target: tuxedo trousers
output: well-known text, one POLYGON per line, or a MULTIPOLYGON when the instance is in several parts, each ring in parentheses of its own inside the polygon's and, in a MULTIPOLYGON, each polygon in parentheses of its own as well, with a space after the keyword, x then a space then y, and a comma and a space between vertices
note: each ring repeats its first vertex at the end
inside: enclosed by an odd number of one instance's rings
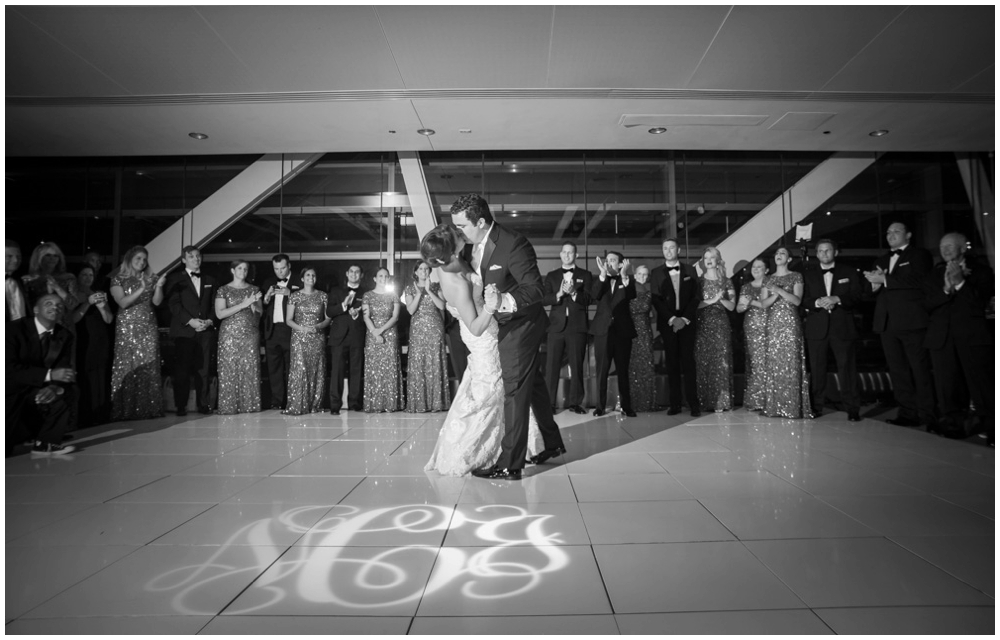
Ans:
POLYGON ((925 329, 917 330, 887 330, 879 334, 889 370, 895 399, 899 405, 898 418, 926 424, 934 423, 935 395, 928 352, 924 347, 925 329))
POLYGON ((689 407, 693 410, 700 410, 697 389, 695 353, 696 332, 694 324, 688 325, 676 333, 669 324, 661 324, 658 326, 664 347, 665 366, 668 377, 669 393, 669 405, 671 409, 680 410, 682 406, 682 399, 686 397, 689 407), (682 394, 682 376, 683 378, 683 397, 682 394))
POLYGON ((34 398, 40 389, 29 389, 18 398, 7 397, 8 408, 6 412, 7 456, 11 455, 15 447, 28 439, 40 441, 44 444, 59 445, 70 424, 70 405, 72 398, 69 390, 48 404, 36 404, 34 398))
POLYGON ((603 409, 607 407, 607 397, 608 381, 612 362, 614 362, 617 378, 619 399, 622 410, 629 413, 632 409, 630 392, 629 369, 632 346, 632 338, 616 336, 613 332, 606 335, 594 335, 595 362, 597 371, 598 393, 596 408, 603 409))
POLYGON ((961 427, 968 412, 970 398, 975 407, 976 413, 991 424, 994 413, 994 382, 995 378, 993 345, 980 345, 958 344, 949 335, 942 348, 929 350, 933 365, 942 417, 947 417, 961 427))
POLYGON ((844 410, 850 412, 858 412, 860 408, 860 397, 856 361, 857 341, 853 339, 839 339, 828 336, 826 338, 806 340, 810 370, 811 400, 814 413, 823 408, 827 383, 828 353, 832 348, 837 365, 837 369, 841 382, 841 398, 844 410))
POLYGON ((361 410, 363 401, 364 342, 351 341, 331 346, 329 357, 330 366, 329 399, 329 409, 339 411, 343 405, 344 379, 346 371, 348 376, 348 410, 361 410))
POLYGON ((174 365, 172 375, 172 382, 175 405, 178 409, 187 408, 192 382, 195 389, 197 407, 202 408, 208 404, 212 362, 214 358, 217 344, 217 335, 213 329, 198 332, 192 337, 174 337, 174 365))
POLYGON ((265 350, 271 399, 270 406, 276 406, 285 407, 287 399, 287 379, 290 367, 291 355, 291 329, 284 323, 274 323, 271 335, 265 339, 265 350))
POLYGON ((551 397, 551 406, 557 407, 558 388, 564 353, 569 364, 570 370, 570 379, 567 392, 565 396, 565 407, 582 405, 584 398, 583 371, 587 345, 587 333, 559 331, 561 332, 548 332, 546 342, 546 381, 551 397))

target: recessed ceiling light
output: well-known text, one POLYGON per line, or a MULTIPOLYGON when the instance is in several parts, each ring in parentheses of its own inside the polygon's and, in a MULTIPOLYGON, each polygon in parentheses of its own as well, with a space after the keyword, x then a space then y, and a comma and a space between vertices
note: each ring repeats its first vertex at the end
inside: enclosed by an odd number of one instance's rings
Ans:
POLYGON ((388 130, 388 133, 391 134, 395 134, 396 132, 396 130, 388 130))
POLYGON ((648 130, 648 133, 653 134, 662 134, 666 132, 668 130, 664 127, 655 127, 648 130))
POLYGON ((472 131, 471 129, 459 129, 459 133, 465 134, 469 134, 473 132, 472 131))
POLYGON ((886 135, 890 132, 887 130, 881 129, 883 130, 878 130, 870 132, 868 136, 875 137, 881 137, 886 135))
POLYGON ((421 129, 417 130, 417 133, 421 135, 428 136, 428 137, 434 135, 436 132, 432 129, 426 128, 421 129))
POLYGON ((187 135, 192 138, 198 140, 203 140, 208 139, 209 136, 207 134, 196 132, 192 132, 187 135))

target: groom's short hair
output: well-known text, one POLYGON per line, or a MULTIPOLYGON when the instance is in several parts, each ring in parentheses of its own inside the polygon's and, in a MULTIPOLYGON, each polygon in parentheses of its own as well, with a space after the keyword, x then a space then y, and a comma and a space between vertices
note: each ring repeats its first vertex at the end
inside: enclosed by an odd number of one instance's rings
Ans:
POLYGON ((493 217, 488 203, 478 193, 469 193, 459 198, 451 207, 450 211, 451 215, 455 215, 459 213, 464 213, 469 222, 475 225, 481 218, 488 225, 493 224, 493 217))
POLYGON ((621 263, 624 259, 624 255, 618 251, 610 250, 606 252, 606 256, 609 255, 616 255, 618 258, 619 263, 621 263))
POLYGON ((431 267, 440 267, 448 264, 453 260, 458 241, 458 230, 451 224, 443 223, 431 230, 421 241, 420 249, 422 257, 431 267))

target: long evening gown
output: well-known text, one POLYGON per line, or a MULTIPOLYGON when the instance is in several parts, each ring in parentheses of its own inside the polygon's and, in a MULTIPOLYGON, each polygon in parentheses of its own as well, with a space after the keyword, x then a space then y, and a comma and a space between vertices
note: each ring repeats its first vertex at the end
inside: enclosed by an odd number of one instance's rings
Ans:
POLYGON ((631 356, 629 369, 631 404, 634 412, 647 412, 655 410, 655 374, 653 360, 653 341, 650 317, 651 301, 651 293, 648 289, 641 293, 637 293, 636 298, 630 301, 629 306, 636 332, 636 336, 632 342, 631 356))
POLYGON ((77 369, 80 373, 78 383, 80 395, 79 412, 80 427, 104 423, 108 419, 110 394, 109 388, 111 357, 111 325, 105 322, 97 306, 92 304, 77 323, 77 369))
MULTIPOLYGON (((767 310, 754 306, 749 306, 744 314, 744 325, 746 368, 746 384, 743 407, 749 410, 758 411, 764 409, 764 388, 766 376, 767 310)), ((754 287, 752 282, 747 282, 741 287, 740 298, 746 297, 750 301, 761 301, 761 292, 763 287, 754 287)))
MULTIPOLYGON (((393 326, 383 333, 384 341, 380 340, 371 330, 366 334, 363 408, 365 412, 393 412, 405 409, 404 391, 401 367, 397 327, 393 326)), ((394 305, 400 301, 394 293, 379 294, 373 290, 365 293, 363 299, 368 304, 370 320, 377 329, 391 319, 394 305)))
MULTIPOLYGON (((111 387, 113 420, 147 419, 163 415, 163 398, 158 328, 151 302, 155 289, 155 279, 146 280, 146 288, 137 301, 127 308, 118 310, 115 332, 115 351, 111 387)), ((140 276, 123 276, 119 274, 112 279, 112 286, 120 286, 126 296, 131 295, 141 286, 140 276)))
MULTIPOLYGON (((797 307, 780 297, 768 310, 764 414, 773 417, 798 418, 812 418, 809 388, 809 380, 801 322, 797 307)), ((766 282, 768 287, 780 287, 792 293, 795 284, 803 283, 803 276, 797 272, 790 272, 783 276, 770 276, 766 282)))
MULTIPOLYGON (((222 320, 219 327, 218 350, 218 414, 230 414, 261 411, 259 334, 258 316, 248 307, 222 320)), ((238 289, 227 284, 217 289, 216 299, 224 299, 228 308, 239 304, 259 290, 254 284, 238 289)))
MULTIPOLYGON (((435 305, 432 299, 426 294, 421 297, 416 311, 411 318, 408 352, 407 379, 406 391, 408 412, 442 411, 448 408, 450 400, 450 393, 448 381, 447 356, 444 338, 444 325, 442 313, 435 305)), ((411 284, 404 290, 407 298, 417 297, 416 285, 411 284)), ((435 282, 430 284, 430 289, 440 296, 440 285, 435 282)))
MULTIPOLYGON (((703 409, 718 411, 730 410, 733 406, 732 394, 733 353, 731 337, 731 328, 727 310, 719 302, 710 306, 698 309, 695 350, 697 387, 700 404, 703 409)), ((700 282, 703 300, 711 299, 721 292, 723 294, 732 288, 731 280, 727 276, 715 281, 701 277, 700 282)))
MULTIPOLYGON (((326 335, 322 332, 305 332, 293 331, 291 341, 291 363, 287 384, 287 407, 284 413, 290 415, 301 415, 319 411, 326 386, 326 335)), ((327 293, 317 290, 307 295, 302 290, 292 293, 288 302, 296 308, 293 320, 296 324, 311 325, 318 324, 324 320, 327 301, 327 293)))

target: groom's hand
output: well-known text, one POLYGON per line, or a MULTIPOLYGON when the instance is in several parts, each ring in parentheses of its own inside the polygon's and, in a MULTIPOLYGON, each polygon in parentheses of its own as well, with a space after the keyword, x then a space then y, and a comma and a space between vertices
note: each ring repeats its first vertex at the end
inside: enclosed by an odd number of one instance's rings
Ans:
POLYGON ((596 257, 597 266, 599 270, 601 279, 606 279, 608 274, 606 261, 599 256, 596 257))

